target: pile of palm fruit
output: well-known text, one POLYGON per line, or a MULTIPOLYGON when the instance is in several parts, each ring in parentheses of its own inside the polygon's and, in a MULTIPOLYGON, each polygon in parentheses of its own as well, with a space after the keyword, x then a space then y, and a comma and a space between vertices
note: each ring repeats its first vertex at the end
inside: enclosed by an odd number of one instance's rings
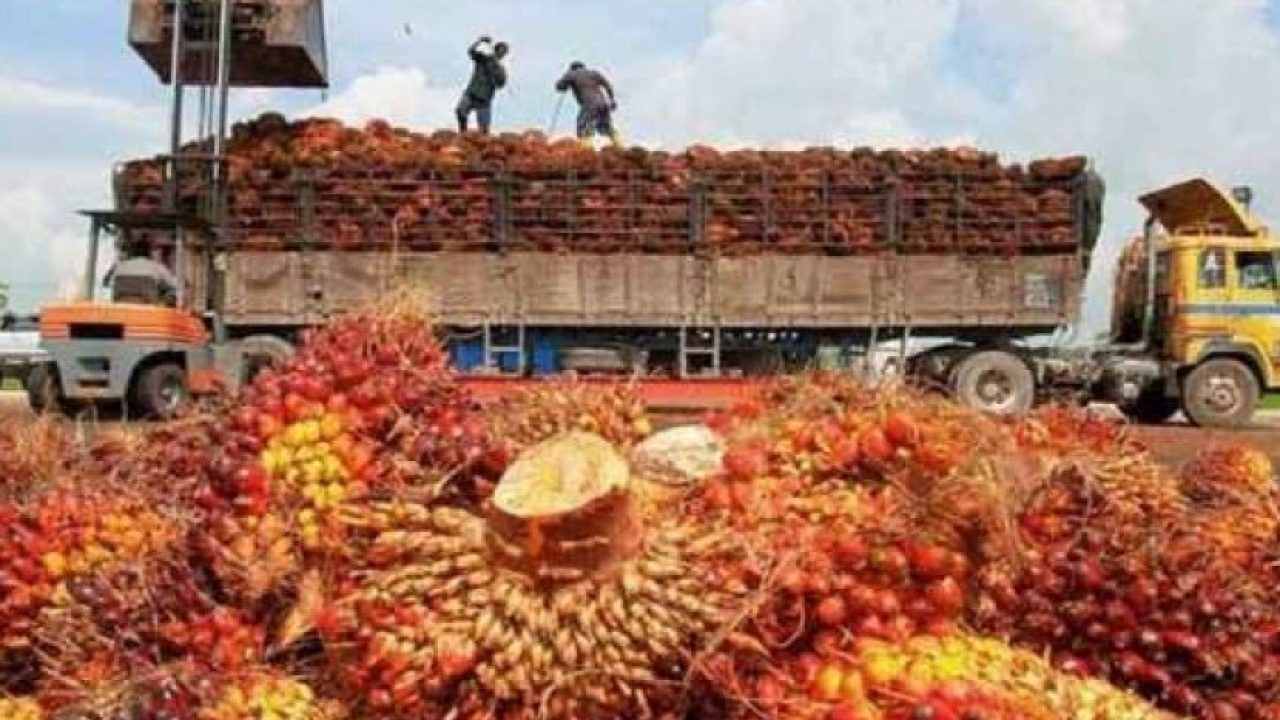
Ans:
POLYGON ((218 399, 177 423, 136 432, 104 431, 79 437, 55 420, 0 428, 0 446, 25 449, 0 461, 0 718, 133 720, 365 720, 407 718, 1177 718, 1280 718, 1280 606, 1275 564, 1280 510, 1267 457, 1242 446, 1213 447, 1177 474, 1155 463, 1123 428, 1072 410, 1051 408, 1014 422, 982 417, 940 398, 901 388, 870 389, 845 376, 821 373, 776 382, 745 403, 705 418, 705 428, 657 431, 630 390, 550 385, 485 408, 459 387, 424 317, 390 309, 340 319, 312 334, 289 363, 263 372, 239 397, 218 399))
MULTIPOLYGON (((343 249, 473 250, 494 248, 554 251, 684 253, 692 240, 706 251, 739 255, 765 252, 862 254, 890 250, 932 253, 1074 252, 1097 238, 1087 238, 1081 206, 1090 182, 1084 158, 1047 158, 1023 166, 1003 163, 995 154, 966 149, 884 151, 813 148, 801 151, 721 151, 699 145, 682 152, 649 151, 641 148, 592 152, 572 140, 551 141, 538 131, 490 137, 441 132, 426 135, 374 121, 359 129, 321 118, 290 122, 276 113, 237 125, 229 145, 229 213, 233 241, 245 248, 268 250, 300 246, 343 249)), ((118 196, 121 211, 159 210, 164 200, 165 160, 144 158, 124 165, 118 196)), ((196 162, 179 164, 179 204, 195 209, 210 186, 196 162)))

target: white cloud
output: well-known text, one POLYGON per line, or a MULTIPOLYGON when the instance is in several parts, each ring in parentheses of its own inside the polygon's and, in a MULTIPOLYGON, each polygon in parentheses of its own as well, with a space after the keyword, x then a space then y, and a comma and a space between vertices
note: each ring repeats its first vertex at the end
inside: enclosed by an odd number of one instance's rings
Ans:
POLYGON ((452 118, 458 95, 457 90, 432 86, 425 72, 418 68, 382 66, 371 74, 357 78, 350 87, 318 106, 304 112, 305 116, 338 118, 348 123, 360 124, 375 118, 386 119, 394 124, 421 129, 435 127, 452 118))
POLYGON ((51 114, 70 115, 91 120, 100 120, 123 129, 147 132, 152 132, 166 122, 164 114, 155 106, 141 106, 119 98, 78 89, 58 87, 20 78, 0 74, 0 114, 25 114, 44 116, 51 114))
POLYGON ((101 180, 103 174, 75 164, 23 164, 7 165, 0 169, 0 237, 5 249, 5 260, 0 266, 0 281, 11 284, 10 304, 16 309, 33 310, 47 299, 65 297, 78 290, 85 264, 87 244, 87 220, 73 212, 74 208, 101 205, 106 199, 106 186, 101 180))

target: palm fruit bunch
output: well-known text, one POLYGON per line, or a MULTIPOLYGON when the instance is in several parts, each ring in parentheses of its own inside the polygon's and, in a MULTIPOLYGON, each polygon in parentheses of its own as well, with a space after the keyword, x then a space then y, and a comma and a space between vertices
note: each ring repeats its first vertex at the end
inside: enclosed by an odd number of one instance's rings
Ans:
POLYGON ((1194 505, 1195 511, 1189 524, 1194 530, 1180 535, 1172 552, 1179 555, 1197 555, 1208 562, 1225 563, 1270 589, 1280 586, 1275 560, 1280 552, 1280 495, 1277 490, 1273 467, 1268 457, 1255 449, 1236 443, 1209 445, 1183 467, 1179 477, 1182 490, 1194 505))
MULTIPOLYGON (((792 546, 802 548, 793 565, 779 574, 771 602, 763 607, 756 622, 767 644, 792 648, 833 647, 850 634, 859 637, 902 640, 920 633, 939 635, 949 633, 965 606, 965 588, 968 582, 969 562, 965 555, 942 546, 915 540, 895 540, 870 533, 854 532, 837 524, 824 524, 807 543, 792 546)), ((799 532, 784 533, 794 544, 799 532)))
MULTIPOLYGON (((870 641, 858 642, 847 662, 846 672, 858 672, 867 694, 883 706, 908 706, 886 716, 890 718, 1060 718, 1124 720, 1172 720, 1173 716, 1158 710, 1136 696, 1111 687, 1100 681, 1082 678, 1057 670, 1037 655, 1013 649, 996 640, 965 635, 954 635, 942 638, 920 637, 898 644, 870 641)), ((821 669, 815 681, 819 690, 824 689, 821 669)))
MULTIPOLYGON (((280 514, 274 511, 268 511, 260 515, 248 513, 211 515, 206 531, 195 538, 194 544, 218 581, 218 591, 240 604, 251 607, 268 595, 296 579, 303 568, 295 535, 280 514)), ((310 534, 308 525, 302 523, 297 534, 305 541, 310 534)))
POLYGON ((209 616, 239 615, 217 606, 209 596, 202 578, 182 554, 164 554, 112 566, 70 579, 48 606, 41 610, 33 630, 34 656, 39 660, 34 681, 38 696, 47 709, 61 713, 96 712, 101 718, 140 717, 149 720, 177 720, 190 714, 134 711, 139 707, 180 706, 192 702, 168 668, 175 661, 188 662, 196 675, 239 668, 262 655, 262 643, 245 643, 242 624, 210 623, 209 616), (205 638, 204 644, 192 643, 189 628, 199 629, 193 636, 205 638))
POLYGON ((1094 414, 1075 408, 1055 405, 1037 410, 1022 420, 1013 423, 1011 434, 1021 448, 1059 456, 1075 455, 1081 452, 1121 454, 1131 456, 1142 454, 1145 449, 1129 432, 1125 426, 1109 422, 1094 414))
POLYGON ((1276 492, 1274 469, 1267 455, 1251 447, 1238 443, 1220 443, 1201 450, 1182 470, 1180 477, 1183 492, 1195 502, 1208 505, 1223 503, 1242 503, 1259 498, 1273 498, 1276 492))
MULTIPOLYGON (((1276 655, 1277 612, 1264 587, 1233 568, 1204 560, 1215 550, 1204 545, 1193 516, 1185 516, 1185 526, 1166 535, 1149 525, 1135 534, 1132 526, 1118 525, 1103 511, 1090 516, 1085 505, 1076 505, 1056 515, 1045 514, 1043 505, 1022 520, 1023 554, 985 564, 978 574, 979 593, 970 608, 969 621, 981 633, 1010 638, 1015 644, 1050 653, 1059 665, 1106 678, 1176 712, 1206 718, 1262 717, 1258 710, 1275 699, 1280 659, 1276 655)), ((1105 511, 1107 499, 1099 496, 1093 503, 1105 511)))
POLYGON ((360 570, 361 585, 334 606, 321 626, 348 687, 363 697, 363 706, 382 717, 436 717, 454 710, 469 718, 496 709, 501 717, 623 717, 669 704, 685 670, 687 655, 721 628, 747 588, 735 568, 744 552, 743 543, 715 526, 689 522, 678 515, 652 520, 636 516, 625 460, 600 437, 573 432, 533 447, 509 468, 481 515, 458 509, 392 506, 364 525, 386 527, 373 542, 370 556, 384 566, 360 570))
POLYGON ((798 495, 831 492, 833 488, 858 487, 904 490, 915 496, 934 492, 942 479, 952 474, 974 455, 980 455, 992 446, 981 431, 991 426, 963 415, 935 400, 922 396, 886 392, 877 394, 847 378, 818 373, 802 381, 785 379, 769 390, 767 404, 743 403, 729 412, 727 417, 714 417, 708 422, 726 435, 727 448, 723 458, 723 471, 704 485, 700 495, 708 508, 729 510, 748 527, 765 517, 774 517, 784 512, 785 503, 798 495))
POLYGON ((0 502, 20 501, 61 477, 69 458, 73 456, 74 437, 68 426, 51 417, 44 417, 31 422, 0 422, 0 502))
POLYGON ((212 700, 200 707, 193 720, 340 720, 345 716, 336 702, 319 700, 310 686, 301 681, 283 675, 274 670, 260 669, 231 677, 212 700))
POLYGON ((281 367, 264 371, 244 393, 239 407, 225 420, 224 455, 215 458, 210 471, 210 491, 202 495, 211 512, 201 551, 225 587, 251 602, 293 584, 307 555, 342 557, 352 552, 339 514, 345 504, 412 488, 418 493, 470 491, 471 469, 487 451, 488 439, 469 399, 454 383, 443 353, 424 318, 402 314, 374 314, 348 317, 309 335, 297 355, 281 367))
POLYGON ((1098 681, 1055 668, 1037 654, 1015 649, 997 640, 959 633, 941 637, 923 636, 891 641, 849 636, 840 646, 802 655, 774 656, 770 664, 745 673, 734 658, 722 654, 707 665, 709 682, 728 699, 718 716, 735 718, 783 718, 787 720, 1108 720, 1173 720, 1176 716, 1162 711, 1135 695, 1098 681))
POLYGON ((266 643, 265 631, 240 612, 224 607, 218 607, 209 612, 195 613, 183 618, 169 620, 157 628, 161 647, 170 652, 216 670, 234 672, 261 662, 265 653, 266 643))
POLYGON ((28 646, 37 616, 42 609, 65 595, 67 582, 132 561, 169 552, 178 544, 182 531, 176 523, 152 510, 144 501, 118 492, 108 498, 90 491, 76 492, 55 489, 44 493, 26 503, 0 505, 0 648, 17 649, 28 646))
POLYGON ((549 382, 539 386, 514 392, 500 399, 489 408, 486 416, 493 436, 502 440, 511 455, 554 436, 573 431, 593 433, 624 449, 632 447, 652 434, 653 427, 644 403, 632 386, 623 384, 604 386, 591 385, 570 380, 549 382))
POLYGON ((9 720, 44 720, 45 716, 42 708, 35 700, 28 698, 0 698, 0 717, 9 720))

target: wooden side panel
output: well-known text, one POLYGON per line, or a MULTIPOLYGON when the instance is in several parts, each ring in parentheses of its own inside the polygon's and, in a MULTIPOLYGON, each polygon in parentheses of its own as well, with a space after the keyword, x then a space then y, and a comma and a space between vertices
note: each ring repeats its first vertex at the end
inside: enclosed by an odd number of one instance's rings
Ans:
POLYGON ((529 315, 574 318, 581 316, 584 304, 580 278, 580 263, 578 257, 565 255, 525 253, 514 257, 520 264, 522 294, 526 304, 525 310, 529 315))
POLYGON ((304 294, 300 281, 297 253, 265 252, 247 252, 228 254, 226 270, 226 307, 228 314, 250 321, 279 322, 279 318, 291 318, 301 313, 304 294))
POLYGON ((817 317, 818 285, 819 280, 818 265, 824 258, 813 256, 775 256, 766 260, 769 283, 768 305, 770 313, 786 322, 817 317))
POLYGON ((968 258, 967 263, 972 278, 968 285, 972 293, 966 305, 967 312, 980 315, 995 315, 1006 314, 1012 311, 1016 302, 1018 268, 1027 259, 985 258, 968 258))
MULTIPOLYGON (((521 283, 520 261, 509 256, 492 255, 488 257, 480 287, 487 296, 483 298, 483 305, 486 309, 487 316, 502 319, 522 317, 527 313, 527 304, 521 283)), ((449 266, 443 262, 440 267, 441 275, 447 275, 449 266)), ((477 298, 477 305, 482 304, 477 298)))
MULTIPOLYGON (((208 290, 207 285, 208 272, 205 263, 204 254, 187 249, 179 273, 184 284, 186 296, 185 301, 187 307, 199 310, 206 308, 208 290)), ((108 291, 98 287, 98 293, 103 293, 108 291)))
POLYGON ((723 258, 716 261, 715 270, 715 300, 716 312, 723 323, 734 324, 749 324, 769 313, 769 286, 767 268, 760 258, 723 258))
MULTIPOLYGON (((1084 272, 1073 255, 1005 258, 946 256, 771 256, 707 260, 677 255, 589 255, 449 253, 402 253, 393 267, 389 256, 376 253, 314 252, 307 273, 297 252, 238 252, 227 257, 227 318, 234 323, 304 323, 356 308, 390 288, 408 285, 416 290, 445 323, 526 322, 537 324, 672 325, 687 323, 766 327, 966 326, 1043 325, 1076 320, 1084 272)), ((194 307, 203 299, 201 258, 192 252, 184 265, 194 307)))
POLYGON ((582 294, 584 302, 584 314, 597 318, 623 317, 627 315, 631 276, 636 258, 625 256, 583 256, 581 260, 582 294))
POLYGON ((463 316, 482 316, 489 311, 490 291, 489 284, 490 260, 487 256, 463 253, 415 253, 402 256, 397 274, 399 280, 412 291, 421 294, 431 311, 447 315, 456 314, 463 316))
POLYGON ((870 257, 831 257, 821 259, 819 282, 821 314, 824 319, 834 323, 857 325, 867 324, 876 313, 877 302, 875 283, 878 258, 870 257))
POLYGON ((892 255, 884 255, 879 257, 873 268, 873 283, 876 307, 874 318, 875 325, 890 326, 906 324, 906 316, 907 299, 914 289, 907 286, 907 272, 905 264, 910 259, 892 255))
POLYGON ((936 322, 941 319, 960 319, 965 311, 965 284, 961 272, 961 259, 955 256, 912 256, 900 259, 901 283, 909 290, 903 294, 902 321, 911 324, 918 322, 936 322))
POLYGON ((687 258, 680 256, 655 256, 632 256, 631 272, 633 292, 631 298, 630 314, 638 318, 652 318, 675 322, 681 319, 686 311, 685 286, 689 270, 686 266, 687 258))
POLYGON ((345 312, 367 304, 375 300, 382 288, 389 286, 390 261, 386 256, 374 253, 324 253, 313 253, 311 258, 315 281, 322 292, 320 305, 325 313, 330 314, 345 312))

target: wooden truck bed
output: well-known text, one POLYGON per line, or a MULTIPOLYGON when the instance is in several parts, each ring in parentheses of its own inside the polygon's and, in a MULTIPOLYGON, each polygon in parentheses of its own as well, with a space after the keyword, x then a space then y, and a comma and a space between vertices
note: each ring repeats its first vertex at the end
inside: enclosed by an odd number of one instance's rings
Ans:
MULTIPOLYGON (((530 326, 649 327, 716 325, 727 328, 855 328, 875 326, 909 326, 920 328, 1011 327, 1025 331, 1058 327, 1076 320, 1084 275, 1081 259, 1073 254, 1004 257, 949 255, 908 255, 828 256, 768 255, 732 258, 704 258, 682 255, 511 253, 385 253, 324 251, 242 252, 228 254, 226 309, 230 325, 306 325, 373 300, 393 286, 407 286, 421 290, 443 325, 522 324, 530 326)), ((192 252, 187 258, 186 273, 197 303, 204 299, 203 260, 192 252)))

